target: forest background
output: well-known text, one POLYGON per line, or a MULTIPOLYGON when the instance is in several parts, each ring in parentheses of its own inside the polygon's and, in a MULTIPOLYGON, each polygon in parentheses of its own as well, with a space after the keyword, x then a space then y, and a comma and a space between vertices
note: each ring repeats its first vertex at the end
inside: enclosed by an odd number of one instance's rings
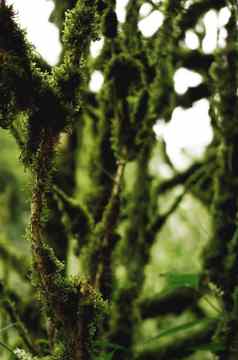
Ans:
POLYGON ((0 172, 1 334, 1 355, 3 359, 105 359, 238 359, 237 315, 237 196, 236 134, 237 70, 237 5, 235 1, 151 1, 131 0, 124 4, 124 15, 119 1, 56 1, 50 20, 59 27, 62 50, 56 45, 60 61, 49 55, 47 63, 28 42, 27 37, 20 29, 17 11, 2 1, 0 7, 0 136, 1 145, 0 172))

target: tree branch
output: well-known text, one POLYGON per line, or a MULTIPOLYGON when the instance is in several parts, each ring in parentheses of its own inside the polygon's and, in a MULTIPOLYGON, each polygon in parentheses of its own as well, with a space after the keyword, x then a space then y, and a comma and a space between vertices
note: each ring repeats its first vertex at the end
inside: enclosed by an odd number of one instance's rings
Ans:
POLYGON ((176 53, 177 57, 177 66, 179 65, 194 71, 200 72, 203 74, 207 74, 209 69, 211 65, 214 60, 214 55, 212 54, 205 54, 203 53, 199 50, 188 50, 183 49, 181 50, 180 50, 176 53))
POLYGON ((110 298, 111 293, 112 279, 112 263, 111 265, 112 258, 112 254, 115 247, 117 237, 115 234, 115 227, 117 223, 119 214, 120 206, 120 196, 121 184, 123 177, 126 162, 127 161, 123 160, 118 162, 118 165, 113 187, 112 188, 111 196, 105 209, 101 221, 97 226, 95 230, 96 243, 93 244, 94 249, 91 255, 92 257, 91 262, 94 270, 92 275, 96 288, 98 288, 106 298, 110 298))
POLYGON ((180 106, 184 108, 190 108, 194 102, 195 102, 203 98, 209 98, 211 94, 211 92, 207 83, 205 82, 202 83, 195 87, 189 87, 187 91, 182 95, 176 94, 175 97, 175 102, 176 106, 180 106))
POLYGON ((188 188, 185 188, 181 194, 176 198, 174 202, 171 206, 165 213, 166 214, 159 215, 154 218, 151 223, 148 227, 147 236, 147 241, 150 245, 152 243, 154 238, 156 234, 164 225, 170 216, 171 215, 175 212, 182 201, 184 197, 188 191, 188 188))
POLYGON ((158 183, 158 184, 155 189, 155 193, 158 195, 166 193, 166 192, 171 190, 175 187, 182 184, 182 185, 186 183, 189 179, 196 171, 201 170, 204 166, 204 164, 200 162, 196 162, 183 172, 177 174, 172 178, 162 182, 163 183, 158 183))
POLYGON ((194 307, 197 303, 202 294, 198 292, 192 288, 179 288, 164 294, 160 294, 152 298, 146 298, 141 300, 139 304, 140 313, 143 319, 150 318, 162 315, 173 314, 179 315, 185 310, 189 308, 194 307))

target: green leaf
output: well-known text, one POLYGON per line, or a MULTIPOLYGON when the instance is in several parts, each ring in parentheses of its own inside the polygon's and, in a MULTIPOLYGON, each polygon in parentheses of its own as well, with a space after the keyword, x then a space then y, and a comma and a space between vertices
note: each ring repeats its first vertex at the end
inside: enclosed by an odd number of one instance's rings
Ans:
POLYGON ((188 287, 196 289, 198 289, 200 284, 201 274, 197 273, 182 273, 172 272, 168 272, 160 275, 164 276, 167 283, 167 285, 169 289, 173 289, 183 287, 188 287))
POLYGON ((197 346, 191 349, 193 350, 200 351, 204 351, 219 352, 224 350, 225 349, 224 345, 220 343, 217 343, 213 342, 215 343, 206 344, 197 346))
POLYGON ((113 343, 107 342, 109 341, 98 340, 96 342, 95 340, 95 345, 99 347, 100 348, 104 349, 121 350, 126 351, 128 350, 124 347, 113 343))
POLYGON ((210 319, 197 320, 189 322, 184 323, 184 324, 173 327, 170 328, 160 332, 159 334, 147 340, 146 343, 152 341, 160 339, 163 337, 170 336, 189 330, 194 327, 198 326, 199 325, 208 325, 211 321, 215 320, 212 318, 208 318, 210 319))
POLYGON ((7 350, 9 352, 16 358, 17 358, 16 354, 14 353, 12 349, 11 349, 4 343, 0 341, 0 346, 1 346, 7 350))
POLYGON ((16 326, 17 322, 13 323, 12 323, 2 328, 0 328, 0 332, 4 332, 4 331, 8 330, 8 329, 13 327, 16 326))
POLYGON ((101 355, 100 356, 95 358, 95 360, 112 360, 115 353, 115 351, 105 354, 101 355))

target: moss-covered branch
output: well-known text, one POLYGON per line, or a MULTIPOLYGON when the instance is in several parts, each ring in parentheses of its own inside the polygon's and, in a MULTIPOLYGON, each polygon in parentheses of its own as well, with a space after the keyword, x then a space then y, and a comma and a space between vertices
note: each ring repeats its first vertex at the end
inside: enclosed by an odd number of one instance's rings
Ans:
POLYGON ((229 2, 231 12, 231 16, 227 25, 228 36, 226 49, 217 53, 216 61, 211 69, 211 74, 213 81, 213 92, 212 107, 211 112, 215 126, 217 140, 219 144, 219 150, 217 153, 217 171, 214 181, 213 220, 214 234, 210 244, 209 250, 206 255, 205 264, 211 275, 212 280, 217 283, 218 287, 223 291, 224 310, 226 315, 225 320, 221 322, 217 330, 216 337, 224 346, 224 351, 218 354, 219 359, 235 359, 238 353, 237 346, 237 266, 236 268, 237 260, 237 198, 238 192, 237 181, 238 171, 236 158, 237 150, 237 128, 238 130, 237 118, 237 49, 236 45, 238 36, 237 27, 238 11, 236 2, 229 2))
POLYGON ((112 255, 116 245, 118 237, 115 231, 119 218, 120 204, 120 194, 124 171, 125 166, 126 162, 123 160, 118 162, 118 166, 113 188, 108 204, 103 214, 102 221, 98 226, 95 231, 95 236, 98 237, 97 241, 100 245, 97 250, 97 261, 95 262, 93 261, 94 257, 91 261, 95 268, 95 277, 94 279, 96 288, 98 288, 101 292, 105 298, 111 298, 113 279, 112 255))
POLYGON ((175 314, 180 315, 183 311, 195 306, 202 295, 195 290, 191 288, 180 288, 182 289, 177 289, 164 294, 159 295, 155 297, 142 299, 139 304, 140 310, 141 315, 143 319, 156 317, 157 316, 171 314, 175 314))

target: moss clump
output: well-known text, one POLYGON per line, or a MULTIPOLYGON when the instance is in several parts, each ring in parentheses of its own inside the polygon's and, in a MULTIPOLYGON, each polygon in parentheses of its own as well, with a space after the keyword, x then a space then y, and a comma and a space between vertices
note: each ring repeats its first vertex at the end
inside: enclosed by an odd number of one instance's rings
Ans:
POLYGON ((34 97, 35 105, 32 112, 32 117, 37 117, 38 126, 39 126, 43 129, 49 129, 51 133, 56 135, 63 130, 66 125, 66 110, 65 105, 62 104, 61 97, 56 86, 52 79, 51 75, 46 72, 41 71, 39 67, 38 67, 33 64, 32 69, 32 73, 34 93, 34 97))
POLYGON ((29 47, 25 40, 24 34, 18 27, 14 20, 14 15, 13 8, 2 5, 0 7, 0 96, 1 100, 0 107, 0 126, 7 129, 12 123, 16 115, 20 111, 24 111, 32 104, 31 97, 32 87, 31 85, 30 64, 28 56, 29 47))
POLYGON ((57 333, 57 344, 55 347, 54 354, 52 359, 62 360, 63 359, 71 360, 75 350, 84 349, 84 354, 87 354, 87 359, 89 358, 95 337, 100 329, 106 312, 108 312, 107 305, 102 298, 88 282, 80 280, 78 277, 73 279, 67 279, 58 277, 55 281, 55 285, 57 290, 57 295, 52 299, 53 303, 49 310, 52 314, 57 314, 54 318, 55 325, 58 330, 57 333))
POLYGON ((66 15, 65 24, 63 32, 63 43, 65 47, 65 50, 72 51, 72 49, 78 53, 79 60, 83 53, 89 45, 89 40, 97 40, 97 27, 95 22, 96 6, 96 1, 88 0, 83 1, 78 1, 76 5, 72 10, 67 12, 66 15))
POLYGON ((31 111, 28 112, 29 117, 26 129, 27 136, 26 137, 25 147, 23 150, 23 159, 26 165, 31 164, 35 158, 41 144, 46 134, 56 141, 58 135, 67 125, 67 116, 66 106, 62 104, 61 99, 57 91, 52 84, 49 74, 43 72, 35 66, 32 66, 32 93, 33 103, 31 107, 31 111))
POLYGON ((60 274, 64 272, 64 266, 56 257, 52 248, 50 248, 47 244, 43 244, 37 251, 38 256, 41 258, 44 264, 43 265, 46 272, 47 276, 51 276, 56 274, 60 274))
POLYGON ((56 81, 56 87, 58 92, 60 96, 64 98, 64 101, 70 102, 74 99, 78 100, 78 96, 77 91, 78 87, 83 84, 83 74, 82 76, 80 67, 70 66, 70 58, 66 58, 64 63, 59 66, 55 68, 53 73, 56 81))
POLYGON ((5 51, 14 53, 22 58, 25 58, 27 53, 27 46, 25 40, 24 34, 22 30, 20 30, 16 23, 14 18, 15 16, 12 6, 1 5, 0 8, 0 49, 5 51))
POLYGON ((144 89, 140 94, 136 103, 133 115, 133 127, 135 130, 136 136, 134 140, 135 146, 136 150, 137 149, 143 145, 151 132, 151 124, 147 121, 147 115, 149 111, 149 94, 147 89, 144 89))
POLYGON ((115 94, 119 99, 126 98, 133 89, 137 89, 143 82, 142 69, 141 63, 137 60, 130 56, 126 54, 121 54, 114 57, 111 62, 110 62, 106 71, 107 78, 112 81, 116 94, 115 94))
POLYGON ((31 85, 29 77, 23 66, 22 61, 19 57, 6 53, 2 54, 2 58, 0 55, 0 96, 1 100, 0 107, 0 126, 4 128, 8 128, 14 120, 16 115, 19 111, 26 111, 31 102, 31 97, 30 93, 31 85))

